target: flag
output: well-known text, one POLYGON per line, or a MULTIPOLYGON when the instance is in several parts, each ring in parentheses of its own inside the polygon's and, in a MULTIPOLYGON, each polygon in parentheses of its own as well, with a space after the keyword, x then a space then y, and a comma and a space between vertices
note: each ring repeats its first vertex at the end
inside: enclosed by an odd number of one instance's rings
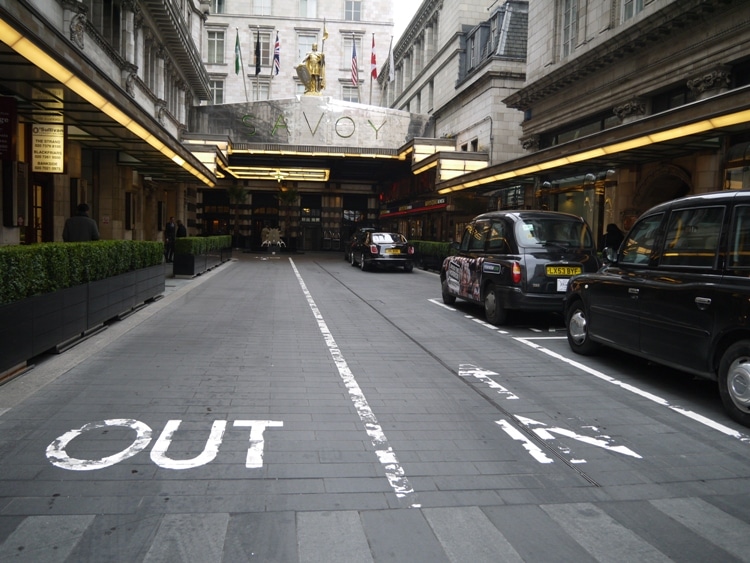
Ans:
POLYGON ((239 74, 241 67, 241 57, 240 46, 239 33, 237 29, 235 48, 235 74, 239 74))
POLYGON ((276 37, 274 49, 273 68, 273 74, 278 76, 280 68, 280 43, 278 34, 278 30, 276 33, 276 37))
POLYGON ((327 40, 329 36, 326 27, 326 21, 324 17, 323 28, 323 32, 322 36, 323 42, 327 40))
POLYGON ((377 68, 375 48, 375 42, 374 35, 373 33, 372 40, 371 63, 371 77, 377 80, 377 68))
POLYGON ((353 36, 352 38, 352 50, 351 73, 351 79, 353 85, 358 86, 358 68, 356 48, 356 42, 353 36))
POLYGON ((393 82, 395 79, 395 67, 393 55, 392 44, 392 36, 391 41, 389 48, 389 73, 388 82, 393 82))
POLYGON ((257 77, 261 72, 261 46, 259 30, 256 35, 255 56, 255 73, 257 77))

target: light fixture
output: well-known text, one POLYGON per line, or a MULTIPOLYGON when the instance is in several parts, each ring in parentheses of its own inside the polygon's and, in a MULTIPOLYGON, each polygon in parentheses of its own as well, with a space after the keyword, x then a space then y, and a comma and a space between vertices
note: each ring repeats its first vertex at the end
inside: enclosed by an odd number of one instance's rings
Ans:
POLYGON ((169 158, 173 160, 189 173, 211 187, 216 185, 192 165, 188 170, 185 159, 179 157, 175 160, 176 154, 120 109, 79 78, 71 71, 27 38, 4 20, 0 18, 0 40, 34 65, 49 75, 95 107, 169 158))

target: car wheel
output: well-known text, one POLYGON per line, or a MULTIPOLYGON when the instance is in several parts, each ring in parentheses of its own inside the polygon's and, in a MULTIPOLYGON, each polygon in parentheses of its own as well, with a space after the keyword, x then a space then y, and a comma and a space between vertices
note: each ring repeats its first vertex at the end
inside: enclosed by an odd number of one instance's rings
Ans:
POLYGON ((404 271, 407 272, 412 272, 413 270, 413 263, 411 262, 406 262, 404 266, 404 271))
POLYGON ((577 301, 569 307, 567 314, 566 321, 567 338, 571 349, 576 353, 583 355, 593 355, 598 351, 599 347, 598 343, 591 341, 588 334, 587 319, 585 310, 581 301, 577 301))
POLYGON ((740 341, 729 347, 722 357, 719 369, 719 390, 723 405, 731 418, 745 426, 750 426, 750 341, 740 341))
POLYGON ((494 284, 490 284, 485 291, 484 302, 485 315, 488 322, 494 325, 502 325, 507 321, 508 311, 500 304, 496 288, 494 284))
POLYGON ((350 257, 350 263, 352 267, 356 266, 355 255, 354 257, 354 252, 351 252, 350 257))
POLYGON ((363 254, 360 259, 359 265, 360 264, 361 271, 366 271, 367 269, 366 262, 363 254))
POLYGON ((456 301, 456 296, 449 292, 447 278, 443 278, 441 282, 442 296, 443 303, 447 305, 453 305, 456 301))

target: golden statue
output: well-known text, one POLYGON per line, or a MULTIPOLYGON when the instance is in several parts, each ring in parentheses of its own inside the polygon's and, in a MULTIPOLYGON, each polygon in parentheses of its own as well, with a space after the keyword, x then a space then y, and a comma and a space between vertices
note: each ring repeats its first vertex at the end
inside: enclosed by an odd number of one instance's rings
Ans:
POLYGON ((317 43, 312 43, 312 51, 308 53, 300 64, 296 68, 298 76, 305 86, 305 94, 318 95, 325 87, 325 55, 317 50, 317 43))

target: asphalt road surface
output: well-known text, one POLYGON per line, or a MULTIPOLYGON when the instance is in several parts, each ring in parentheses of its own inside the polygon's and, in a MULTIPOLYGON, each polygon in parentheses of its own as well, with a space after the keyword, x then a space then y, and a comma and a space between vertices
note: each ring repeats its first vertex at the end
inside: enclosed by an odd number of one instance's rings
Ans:
POLYGON ((450 308, 441 303, 439 279, 434 272, 363 272, 344 261, 341 252, 290 255, 247 254, 193 280, 168 280, 167 295, 62 354, 38 358, 31 370, 0 387, 0 561, 380 562, 583 561, 750 561, 750 430, 737 425, 723 413, 715 384, 612 351, 588 359, 569 352, 561 319, 553 315, 517 315, 502 329, 484 323, 481 308, 460 302, 450 308))

